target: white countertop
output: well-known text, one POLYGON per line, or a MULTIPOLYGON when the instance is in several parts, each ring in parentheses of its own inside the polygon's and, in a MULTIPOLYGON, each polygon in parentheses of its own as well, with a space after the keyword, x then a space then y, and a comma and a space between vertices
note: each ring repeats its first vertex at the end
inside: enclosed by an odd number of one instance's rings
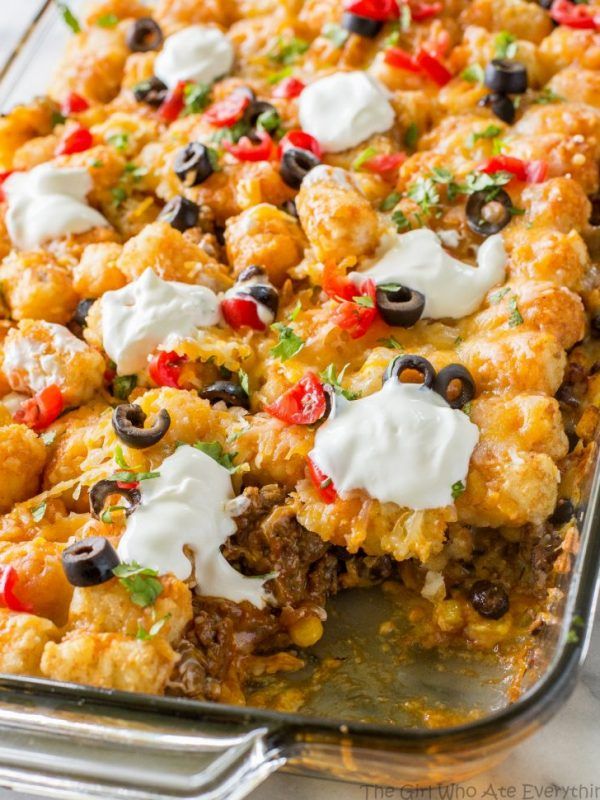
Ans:
MULTIPOLYGON (((252 800, 377 800, 384 798, 391 800, 466 800, 511 798, 515 800, 600 800, 600 649, 600 626, 597 622, 589 656, 574 694, 554 719, 543 729, 513 752, 505 763, 494 770, 458 787, 452 793, 448 790, 421 794, 382 788, 379 792, 356 785, 277 774, 251 795, 252 800)), ((27 25, 29 20, 40 6, 41 0, 0 0, 0 69, 12 46, 27 25)), ((34 800, 29 797, 0 789, 0 800, 34 800)), ((53 49, 61 44, 53 42, 53 49)))

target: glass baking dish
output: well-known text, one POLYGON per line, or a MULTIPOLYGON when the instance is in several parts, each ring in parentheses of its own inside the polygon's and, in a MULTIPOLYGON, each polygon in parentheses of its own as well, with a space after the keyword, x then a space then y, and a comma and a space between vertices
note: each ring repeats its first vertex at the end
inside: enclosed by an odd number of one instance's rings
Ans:
MULTIPOLYGON (((498 763, 512 748, 546 722, 568 697, 587 649, 593 621, 600 560, 600 468, 597 462, 587 480, 584 503, 578 508, 579 548, 572 560, 571 575, 562 575, 561 598, 552 612, 555 622, 544 627, 522 682, 520 698, 510 703, 499 673, 490 666, 466 670, 464 660, 426 660, 400 665, 372 644, 380 604, 386 604, 380 593, 355 589, 331 603, 329 631, 320 650, 325 655, 348 647, 349 635, 370 652, 365 663, 350 662, 345 678, 351 673, 353 691, 348 693, 335 681, 315 696, 304 715, 94 689, 31 678, 0 676, 0 785, 56 798, 102 797, 106 800, 166 800, 170 798, 243 798, 278 768, 374 785, 407 787, 463 780, 498 763), (383 709, 408 705, 418 697, 433 706, 458 705, 476 712, 474 721, 452 727, 424 728, 399 712, 392 721, 383 709), (382 675, 392 673, 384 692, 379 684, 382 675), (573 636, 573 620, 584 620, 573 636)), ((40 12, 0 75, 0 112, 45 90, 44 80, 68 36, 52 2, 40 2, 40 12)))

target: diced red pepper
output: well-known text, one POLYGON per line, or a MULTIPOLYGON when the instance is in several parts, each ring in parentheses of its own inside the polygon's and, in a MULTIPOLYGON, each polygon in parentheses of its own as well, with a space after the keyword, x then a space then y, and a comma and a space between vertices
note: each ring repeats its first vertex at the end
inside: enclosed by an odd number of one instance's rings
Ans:
POLYGON ((86 151, 92 147, 94 143, 92 134, 86 127, 78 126, 67 133, 59 143, 55 151, 56 156, 73 154, 86 151))
POLYGON ((126 490, 131 489, 135 489, 139 487, 140 483, 139 481, 126 482, 122 481, 117 481, 116 484, 118 488, 126 490))
POLYGON ((398 19, 400 12, 397 0, 347 0, 344 4, 344 10, 360 16, 383 22, 398 19))
POLYGON ((335 502, 338 497, 337 492, 330 478, 314 463, 310 457, 307 457, 307 465, 310 478, 321 498, 325 503, 330 504, 335 502))
POLYGON ((234 91, 226 98, 211 105, 204 113, 204 119, 212 125, 220 128, 231 127, 242 118, 251 101, 250 97, 247 93, 240 91, 234 91))
POLYGON ((304 83, 298 79, 291 77, 289 77, 282 80, 276 87, 273 92, 274 97, 282 99, 292 99, 298 97, 306 87, 304 83))
POLYGON ((3 184, 16 170, 11 170, 4 172, 0 172, 0 202, 3 202, 6 198, 4 192, 1 188, 3 184))
POLYGON ((311 135, 301 130, 291 130, 280 141, 278 152, 279 158, 288 148, 297 148, 309 151, 320 159, 322 158, 322 149, 318 141, 311 135))
POLYGON ((269 134, 265 131, 256 131, 255 136, 259 139, 258 143, 254 142, 247 136, 242 137, 237 144, 224 141, 222 146, 240 161, 256 162, 269 160, 273 152, 273 142, 269 134))
POLYGON ((396 68, 415 73, 421 72, 421 68, 416 62, 412 55, 398 47, 390 47, 385 51, 384 58, 385 63, 396 68))
POLYGON ((445 86, 452 78, 452 74, 442 63, 423 48, 421 48, 415 58, 417 64, 427 76, 439 86, 445 86))
POLYGON ((32 606, 22 601, 15 595, 14 591, 15 587, 19 580, 18 574, 14 567, 10 566, 0 566, 0 604, 12 611, 31 613, 33 609, 32 606))
POLYGON ((248 327, 254 330, 261 331, 265 330, 266 326, 260 319, 258 315, 257 305, 255 301, 249 298, 239 297, 230 297, 221 300, 221 309, 224 319, 230 327, 236 330, 244 327, 248 327))
POLYGON ((184 109, 185 103, 185 93, 186 81, 179 81, 173 89, 168 94, 166 98, 158 109, 158 116, 162 121, 170 123, 176 120, 184 109))
POLYGON ((407 157, 407 154, 403 152, 377 155, 371 158, 364 163, 365 168, 374 173, 385 176, 398 170, 407 157))
POLYGON ((322 418, 326 411, 327 404, 325 392, 319 377, 313 372, 308 372, 302 379, 287 391, 272 404, 265 406, 265 412, 288 424, 310 425, 322 418))
POLYGON ((61 391, 59 387, 53 384, 39 392, 31 398, 25 400, 17 410, 14 416, 15 421, 19 423, 24 424, 38 432, 42 431, 58 418, 64 407, 64 399, 61 391))
POLYGON ((548 166, 546 162, 542 160, 536 160, 528 162, 518 158, 506 155, 499 155, 491 158, 480 167, 480 171, 488 174, 492 174, 503 171, 512 173, 517 180, 529 183, 540 183, 547 179, 548 171, 548 166))
POLYGON ((371 300, 371 305, 363 305, 355 300, 343 300, 330 317, 332 322, 342 329, 348 331, 351 338, 358 339, 365 335, 368 330, 378 317, 378 312, 376 304, 376 286, 372 279, 364 282, 360 288, 355 289, 355 297, 365 297, 371 300))
POLYGON ((557 24, 577 29, 592 29, 600 27, 600 14, 592 8, 584 4, 578 4, 574 3, 569 0, 554 0, 550 10, 550 16, 557 24))
POLYGON ((411 13, 411 17, 415 22, 420 22, 438 15, 443 9, 443 4, 439 2, 428 3, 424 2, 409 3, 411 13))
POLYGON ((346 300, 351 301, 358 293, 358 288, 353 282, 349 280, 343 269, 340 269, 334 261, 329 260, 325 262, 322 278, 322 287, 324 292, 331 298, 337 300, 346 300))
POLYGON ((64 100, 61 106, 61 113, 66 117, 76 113, 80 113, 90 108, 87 100, 75 92, 71 92, 64 100))
POLYGON ((175 388, 180 388, 180 383, 181 373, 184 365, 188 360, 187 355, 179 355, 175 352, 160 351, 152 357, 148 369, 149 374, 153 382, 160 386, 165 386, 175 388))

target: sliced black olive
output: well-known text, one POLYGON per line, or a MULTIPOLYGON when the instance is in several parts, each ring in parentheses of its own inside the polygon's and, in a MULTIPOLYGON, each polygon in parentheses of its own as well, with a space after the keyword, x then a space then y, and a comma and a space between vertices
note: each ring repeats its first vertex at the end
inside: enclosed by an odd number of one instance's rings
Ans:
POLYGON ((108 581, 113 577, 113 570, 120 562, 118 555, 110 542, 104 537, 94 536, 75 543, 66 548, 62 554, 62 565, 67 578, 71 585, 79 587, 89 587, 99 585, 108 581))
POLYGON ((475 383, 470 373, 464 366, 457 364, 450 364, 442 369, 437 375, 434 384, 434 390, 444 398, 453 409, 459 409, 472 400, 475 395, 475 383), (459 381, 461 385, 460 392, 458 396, 451 399, 448 395, 448 390, 453 381, 459 381))
POLYGON ((304 178, 311 170, 318 166, 321 162, 312 152, 298 148, 289 148, 284 153, 281 161, 280 174, 284 182, 293 189, 299 189, 304 178))
POLYGON ((479 580, 472 586, 470 594, 470 602, 474 609, 482 616, 486 618, 497 620, 506 614, 509 608, 509 598, 504 588, 487 580, 479 580))
POLYGON ((157 76, 152 76, 150 79, 140 82, 133 89, 134 98, 139 102, 143 102, 152 107, 159 107, 165 100, 168 92, 168 88, 157 76))
POLYGON ((508 124, 512 124, 515 121, 516 111, 513 101, 507 95, 498 93, 491 93, 478 102, 481 105, 490 107, 495 116, 508 124))
POLYGON ((407 370, 414 370, 420 373, 423 377, 423 385, 431 389, 433 387, 436 375, 435 369, 429 361, 421 356, 413 355, 397 356, 389 365, 384 374, 383 381, 384 383, 393 378, 399 380, 403 372, 407 370))
POLYGON ((253 103, 257 100, 255 92, 251 88, 247 86, 240 86, 233 90, 233 94, 241 94, 249 98, 250 102, 253 103))
POLYGON ((273 287, 269 285, 255 284, 248 287, 247 292, 252 298, 266 307, 276 316, 277 314, 279 303, 279 296, 277 290, 273 287))
POLYGON ((350 32, 365 38, 372 38, 376 37, 383 27, 383 22, 349 12, 344 12, 341 25, 344 29, 350 32))
POLYGON ((244 114, 244 120, 251 128, 255 127, 262 114, 274 114, 278 116, 277 109, 271 104, 265 101, 253 100, 247 108, 244 114))
POLYGON ((408 328, 415 324, 422 316, 425 305, 425 296, 419 292, 403 286, 396 287, 378 287, 376 293, 376 304, 382 318, 388 325, 408 328))
POLYGON ((208 400, 212 404, 222 401, 229 407, 236 407, 249 408, 249 399, 248 395, 240 385, 229 381, 217 381, 199 393, 200 398, 208 400))
POLYGON ((174 172, 185 186, 189 187, 201 184, 213 174, 214 170, 210 157, 208 148, 204 145, 198 142, 192 142, 178 152, 174 162, 174 172))
POLYGON ((164 38, 161 28, 151 17, 143 17, 135 21, 128 31, 126 39, 127 45, 132 52, 146 52, 159 49, 163 42, 164 38))
POLYGON ((559 526, 569 522, 575 515, 575 509, 572 502, 567 499, 560 499, 553 513, 549 518, 549 522, 554 525, 559 526))
POLYGON ((147 417, 141 407, 135 404, 121 404, 115 408, 112 417, 112 426, 119 439, 128 446, 137 449, 143 449, 157 444, 166 434, 171 424, 170 416, 166 408, 160 411, 153 426, 149 428, 142 427, 147 417))
POLYGON ((198 205, 192 201, 182 196, 176 196, 167 203, 159 215, 158 219, 168 222, 174 228, 182 232, 194 227, 198 224, 199 219, 200 209, 198 205))
POLYGON ((91 513, 95 518, 100 519, 107 499, 112 495, 116 494, 125 498, 129 502, 125 511, 126 516, 130 515, 141 501, 141 492, 136 488, 126 488, 120 487, 116 481, 106 479, 101 480, 94 484, 90 490, 89 497, 91 513))
POLYGON ((266 270, 262 267, 258 265, 251 265, 240 273, 237 279, 237 283, 242 283, 247 281, 256 277, 264 278, 268 277, 267 276, 266 270))
POLYGON ((283 203, 282 210, 289 215, 295 218, 295 219, 299 219, 299 217, 295 201, 293 200, 288 200, 283 203))
POLYGON ((475 192, 469 197, 466 207, 466 220, 470 229, 481 236, 489 236, 497 233, 505 227, 511 221, 513 205, 510 197, 504 189, 498 189, 491 200, 488 191, 484 190, 475 192))
POLYGON ((95 301, 94 299, 85 299, 78 302, 72 321, 83 328, 86 327, 87 321, 87 317, 91 307, 95 301))
POLYGON ((523 94, 527 89, 528 80, 526 67, 521 63, 517 61, 505 59, 494 59, 486 65, 485 72, 484 82, 487 87, 493 91, 502 94, 523 94))

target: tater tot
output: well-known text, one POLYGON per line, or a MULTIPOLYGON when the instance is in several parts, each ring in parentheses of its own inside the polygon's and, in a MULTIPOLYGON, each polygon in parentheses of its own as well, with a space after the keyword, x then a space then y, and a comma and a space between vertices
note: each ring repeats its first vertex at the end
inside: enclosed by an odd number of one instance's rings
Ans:
POLYGON ((56 262, 49 253, 37 252, 14 252, 4 260, 0 266, 0 279, 13 319, 17 320, 32 319, 44 320, 48 322, 66 324, 71 318, 78 301, 78 295, 74 288, 73 281, 70 271, 56 262))
POLYGON ((43 443, 32 430, 23 425, 12 424, 0 427, 0 457, 3 468, 3 478, 0 488, 0 512, 8 511, 15 502, 21 501, 35 494, 39 486, 40 478, 46 459, 46 449, 43 443))
POLYGON ((73 286, 80 296, 86 298, 98 298, 107 291, 114 291, 125 285, 126 278, 116 265, 122 251, 122 245, 115 243, 108 242, 106 243, 90 244, 85 250, 78 264, 73 269, 73 286))
POLYGON ((0 672, 7 674, 40 676, 40 663, 45 646, 48 642, 59 638, 59 631, 50 620, 27 613, 15 613, 5 609, 0 609, 0 672))

